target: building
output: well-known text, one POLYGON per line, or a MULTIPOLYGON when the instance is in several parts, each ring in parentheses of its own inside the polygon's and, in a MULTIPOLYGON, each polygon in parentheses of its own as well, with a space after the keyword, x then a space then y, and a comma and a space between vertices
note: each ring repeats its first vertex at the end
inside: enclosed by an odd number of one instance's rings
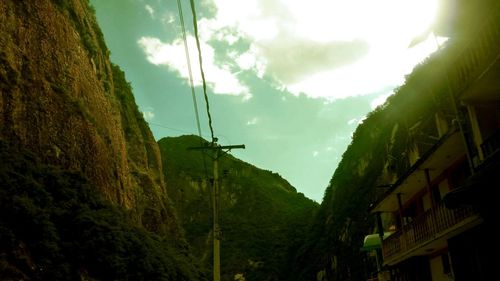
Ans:
POLYGON ((451 280, 494 280, 500 259, 493 225, 498 216, 496 189, 500 187, 500 6, 497 1, 456 1, 458 6, 456 10, 457 16, 449 42, 418 70, 424 73, 419 80, 407 81, 407 87, 403 90, 417 92, 416 97, 424 102, 408 109, 408 116, 400 122, 405 124, 405 142, 397 149, 388 144, 388 154, 399 150, 398 157, 389 158, 383 177, 387 179, 390 186, 386 192, 374 202, 370 211, 378 216, 378 233, 393 232, 390 236, 382 240, 381 251, 383 259, 381 266, 389 272, 392 280, 438 281, 451 280))

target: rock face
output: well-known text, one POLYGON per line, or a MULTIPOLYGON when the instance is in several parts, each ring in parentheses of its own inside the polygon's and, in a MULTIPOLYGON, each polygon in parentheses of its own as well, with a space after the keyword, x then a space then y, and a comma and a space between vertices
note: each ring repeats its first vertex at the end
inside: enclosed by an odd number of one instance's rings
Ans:
POLYGON ((136 222, 157 233, 179 235, 177 224, 164 187, 159 150, 149 129, 138 110, 129 87, 122 72, 109 62, 109 54, 91 8, 86 0, 46 0, 28 1, 6 0, 0 2, 0 123, 0 138, 18 144, 41 158, 44 163, 82 172, 106 199, 130 211, 130 215, 136 222))
POLYGON ((360 251, 364 236, 368 233, 373 233, 373 217, 367 210, 378 190, 374 187, 385 182, 380 179, 387 153, 386 142, 395 124, 379 110, 370 114, 357 129, 353 136, 353 141, 347 149, 326 190, 323 200, 315 218, 306 243, 296 254, 295 261, 292 267, 293 276, 290 280, 314 280, 318 281, 337 280, 367 280, 368 272, 373 269, 368 261, 365 253, 360 251))
POLYGON ((352 137, 352 142, 344 153, 342 159, 333 175, 316 216, 306 244, 297 252, 295 264, 292 268, 294 278, 288 280, 344 281, 349 280, 367 280, 377 274, 376 258, 360 250, 363 245, 365 235, 377 233, 374 215, 370 211, 372 204, 382 197, 397 180, 406 175, 416 161, 440 141, 440 132, 453 124, 456 117, 453 107, 453 101, 448 94, 445 86, 435 73, 444 65, 440 57, 443 53, 438 52, 430 56, 427 60, 416 66, 406 80, 384 104, 368 114, 366 119, 357 127, 352 137), (443 91, 438 93, 420 85, 426 85, 431 82, 442 87, 443 91))
POLYGON ((172 240, 166 235, 160 236, 148 231, 132 222, 127 211, 113 204, 102 197, 81 173, 69 171, 56 166, 43 164, 38 157, 14 144, 0 140, 0 218, 0 280, 49 280, 62 281, 85 280, 170 280, 196 281, 209 280, 198 269, 196 260, 192 259, 184 244, 172 240))
MULTIPOLYGON (((269 280, 290 280, 288 264, 293 252, 303 243, 311 221, 318 204, 307 198, 276 173, 258 168, 226 154, 219 161, 220 195, 220 221, 222 234, 221 245, 221 280, 232 280, 262 281, 269 280)), ((163 162, 163 166, 167 181, 168 191, 179 213, 179 220, 186 232, 186 237, 193 248, 194 252, 205 264, 207 268, 211 268, 212 260, 212 207, 211 200, 213 169, 211 156, 205 155, 205 166, 200 151, 187 150, 188 147, 198 147, 205 141, 195 136, 183 136, 175 138, 164 138, 159 141, 163 162)))

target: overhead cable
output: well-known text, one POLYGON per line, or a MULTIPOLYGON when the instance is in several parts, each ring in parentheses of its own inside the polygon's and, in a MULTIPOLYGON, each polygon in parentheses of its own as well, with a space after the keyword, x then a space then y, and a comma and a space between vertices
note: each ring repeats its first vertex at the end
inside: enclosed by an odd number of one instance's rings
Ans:
POLYGON ((199 63, 202 81, 203 87, 203 91, 206 105, 206 109, 208 117, 209 126, 211 134, 212 139, 212 143, 216 143, 216 139, 214 136, 214 132, 212 124, 212 118, 211 118, 209 102, 207 93, 206 88, 206 82, 203 68, 202 57, 199 39, 197 23, 196 11, 195 7, 194 0, 190 0, 191 9, 192 13, 194 30, 197 48, 198 49, 198 53, 199 63))
POLYGON ((180 20, 184 45, 184 49, 187 62, 191 91, 193 102, 195 112, 197 129, 198 129, 198 134, 201 139, 201 135, 202 137, 199 115, 197 101, 195 94, 194 86, 193 77, 190 58, 189 53, 185 27, 183 15, 182 8, 180 0, 177 0, 177 4, 179 13, 180 20))
MULTIPOLYGON (((197 129, 198 131, 198 135, 200 139, 200 145, 202 145, 203 140, 202 135, 199 115, 197 101, 195 93, 193 78, 190 59, 187 39, 182 9, 182 6, 180 0, 177 0, 177 4, 178 8, 182 31, 184 47, 187 63, 188 68, 190 85, 193 102, 196 120, 197 129)), ((202 152, 202 159, 205 176, 208 179, 208 173, 206 161, 205 154, 206 153, 202 152)), ((213 131, 211 128, 211 136, 213 142, 213 131)))

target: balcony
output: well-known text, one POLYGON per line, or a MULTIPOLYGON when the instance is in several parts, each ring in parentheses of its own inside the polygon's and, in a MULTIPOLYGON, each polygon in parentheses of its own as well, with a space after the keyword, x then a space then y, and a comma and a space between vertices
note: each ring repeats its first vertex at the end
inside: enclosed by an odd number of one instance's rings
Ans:
POLYGON ((498 60, 500 53, 499 47, 500 45, 500 25, 498 16, 495 14, 486 20, 483 26, 478 30, 476 38, 463 48, 455 58, 449 58, 453 61, 451 64, 447 63, 448 67, 447 75, 449 80, 452 91, 462 99, 467 100, 490 99, 492 95, 496 95, 498 88, 497 77, 498 67, 498 60))
POLYGON ((451 129, 447 134, 443 136, 430 148, 421 146, 426 150, 415 164, 405 170, 405 171, 391 187, 382 194, 379 194, 377 200, 373 205, 371 212, 393 213, 398 211, 399 205, 396 194, 401 194, 402 203, 405 204, 423 190, 427 183, 426 174, 425 170, 428 170, 430 179, 435 179, 444 173, 452 163, 455 163, 464 157, 464 150, 460 133, 455 129, 451 129))
POLYGON ((412 256, 428 254, 433 251, 446 246, 446 240, 458 231, 463 231, 481 222, 481 220, 476 210, 470 207, 451 209, 446 208, 444 204, 440 204, 434 208, 427 211, 387 238, 383 240, 382 247, 384 260, 384 264, 392 265, 412 256))
POLYGON ((497 130, 482 143, 481 146, 482 151, 485 158, 491 157, 493 155, 498 151, 500 151, 500 130, 497 130))

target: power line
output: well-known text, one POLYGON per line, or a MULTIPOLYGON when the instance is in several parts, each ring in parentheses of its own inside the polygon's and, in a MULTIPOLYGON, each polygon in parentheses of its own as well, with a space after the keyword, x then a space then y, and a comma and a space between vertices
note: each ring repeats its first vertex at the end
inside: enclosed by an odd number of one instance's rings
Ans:
POLYGON ((167 126, 161 124, 155 123, 148 121, 147 122, 148 124, 167 129, 180 132, 185 133, 190 133, 189 131, 185 130, 183 130, 167 126))
MULTIPOLYGON (((192 131, 185 129, 181 129, 172 127, 154 122, 146 121, 149 125, 157 126, 158 127, 168 129, 174 131, 180 132, 188 134, 192 134, 192 131)), ((231 142, 231 141, 226 135, 218 134, 218 138, 220 139, 221 138, 225 140, 225 142, 231 142)), ((201 138, 208 137, 206 138, 210 137, 206 135, 207 134, 202 134, 201 138)))
POLYGON ((212 125, 212 118, 211 118, 209 102, 207 93, 206 88, 206 82, 203 67, 201 51, 198 33, 197 20, 195 7, 194 0, 190 0, 191 10, 193 19, 193 23, 196 42, 198 53, 199 63, 202 80, 203 86, 203 91, 206 104, 206 109, 208 117, 209 126, 213 143, 217 142, 214 136, 214 131, 212 125))
MULTIPOLYGON (((186 36, 186 32, 185 27, 181 3, 180 0, 177 0, 177 4, 178 8, 182 31, 184 46, 188 69, 190 85, 194 108, 198 133, 198 135, 200 138, 200 145, 203 142, 202 137, 198 107, 194 87, 193 77, 192 72, 189 53, 188 44, 186 36)), ((202 151, 202 159, 205 176, 208 179, 208 173, 205 155, 202 151)), ((210 125, 212 141, 214 137, 213 135, 213 131, 211 127, 211 122, 210 125)), ((209 116, 210 119, 210 113, 209 116)))
MULTIPOLYGON (((203 151, 210 150, 213 152, 213 170, 214 174, 213 183, 213 190, 211 194, 213 214, 213 280, 216 281, 220 281, 220 253, 221 231, 219 223, 220 195, 220 191, 218 175, 218 159, 225 153, 232 149, 241 148, 239 149, 244 149, 245 145, 237 145, 221 146, 217 143, 217 139, 214 135, 214 131, 212 125, 212 121, 208 97, 206 89, 206 82, 203 68, 202 57, 198 33, 197 20, 194 0, 190 0, 191 10, 193 19, 194 33, 198 52, 199 64, 203 86, 203 92, 206 104, 206 108, 211 136, 212 140, 210 145, 202 145, 199 147, 192 149, 199 149, 203 151)), ((187 41, 185 35, 185 30, 183 20, 182 21, 183 32, 186 54, 187 52, 187 41)), ((180 13, 181 16, 182 14, 179 0, 177 0, 180 13)), ((193 83, 190 87, 194 88, 193 83)), ((192 83, 192 79, 190 75, 191 83, 192 83)))
POLYGON ((193 78, 189 53, 186 35, 186 33, 183 15, 182 8, 180 0, 177 0, 177 4, 179 13, 180 20, 182 31, 184 45, 184 49, 186 57, 188 69, 190 85, 191 91, 194 107, 198 132, 198 134, 201 138, 201 129, 198 109, 197 102, 195 94, 193 78))
MULTIPOLYGON (((148 121, 146 122, 150 125, 151 125, 162 128, 168 129, 170 130, 179 132, 187 134, 192 134, 192 131, 185 129, 181 129, 172 127, 157 123, 148 121)), ((199 136, 202 137, 203 139, 203 136, 199 136)))

